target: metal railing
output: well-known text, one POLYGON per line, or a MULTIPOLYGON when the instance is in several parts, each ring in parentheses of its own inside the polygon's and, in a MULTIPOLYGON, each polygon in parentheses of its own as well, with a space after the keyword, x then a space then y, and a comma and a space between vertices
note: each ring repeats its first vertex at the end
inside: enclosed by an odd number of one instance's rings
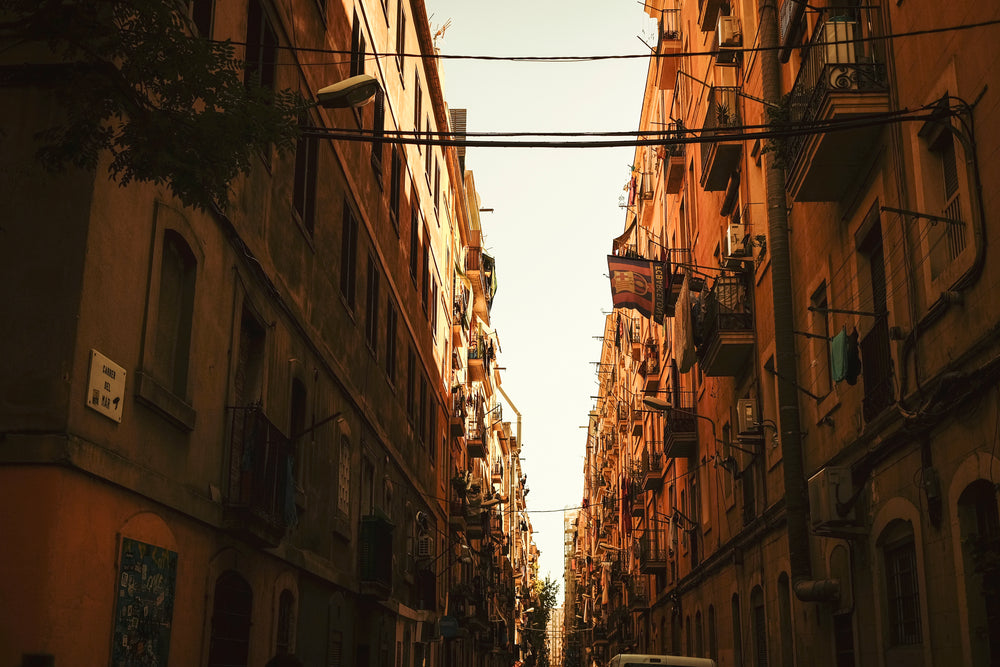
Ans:
POLYGON ((877 318, 873 327, 861 340, 859 345, 863 371, 864 385, 863 414, 866 421, 870 421, 894 402, 892 367, 888 321, 885 315, 877 318))
MULTIPOLYGON (((827 95, 832 92, 856 91, 861 92, 884 91, 888 89, 888 81, 881 51, 882 47, 878 40, 864 39, 880 35, 878 7, 855 10, 837 9, 838 14, 829 16, 818 24, 806 49, 804 58, 789 98, 788 120, 793 124, 808 123, 816 118, 827 95)), ((790 136, 785 142, 785 161, 791 165, 799 156, 809 135, 790 136)))
POLYGON ((228 407, 231 419, 229 485, 226 503, 228 507, 242 510, 276 528, 283 529, 294 520, 294 448, 292 443, 265 415, 260 406, 228 407))

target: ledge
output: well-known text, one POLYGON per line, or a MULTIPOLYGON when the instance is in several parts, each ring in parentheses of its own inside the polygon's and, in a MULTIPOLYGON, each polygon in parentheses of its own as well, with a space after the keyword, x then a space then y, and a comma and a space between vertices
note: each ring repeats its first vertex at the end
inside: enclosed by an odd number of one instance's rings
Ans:
POLYGON ((155 411, 176 427, 186 432, 193 431, 196 421, 196 412, 193 407, 157 382, 148 374, 138 370, 135 375, 135 395, 138 401, 155 411))

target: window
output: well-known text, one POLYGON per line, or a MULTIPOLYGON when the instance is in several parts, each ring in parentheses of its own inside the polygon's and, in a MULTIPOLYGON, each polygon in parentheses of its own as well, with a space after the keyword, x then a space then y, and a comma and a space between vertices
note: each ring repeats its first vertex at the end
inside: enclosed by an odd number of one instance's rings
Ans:
POLYGON ((249 584, 241 575, 234 571, 228 571, 221 574, 215 585, 208 662, 208 667, 223 667, 246 666, 248 662, 253 592, 249 584))
POLYGON ((703 623, 701 611, 697 610, 695 617, 695 651, 693 655, 697 657, 704 657, 703 623))
POLYGON ((923 194, 927 198, 926 205, 929 213, 955 221, 936 224, 926 221, 922 224, 928 225, 926 232, 929 246, 929 266, 932 279, 937 279, 966 248, 967 240, 965 232, 967 216, 962 212, 966 207, 962 200, 963 180, 959 170, 962 160, 956 148, 953 130, 949 120, 934 119, 924 124, 917 135, 922 137, 924 150, 922 164, 926 171, 923 194))
POLYGON ((420 241, 419 231, 418 205, 415 196, 411 210, 410 231, 410 242, 409 265, 411 277, 416 285, 419 262, 420 241))
POLYGON ((440 207, 439 205, 440 201, 440 188, 441 176, 440 165, 435 158, 434 171, 434 207, 436 215, 440 215, 439 211, 440 207))
POLYGON ((716 614, 713 604, 708 607, 708 657, 718 663, 719 658, 718 653, 718 644, 716 620, 716 614))
POLYGON ((426 376, 422 376, 420 380, 419 393, 419 405, 417 431, 419 440, 423 443, 427 445, 428 439, 427 429, 428 425, 428 384, 426 376))
MULTIPOLYGON (((361 516, 370 516, 374 515, 376 506, 375 501, 375 466, 367 456, 362 456, 361 467, 361 516)), ((364 441, 362 441, 362 450, 366 449, 364 441)))
POLYGON ((295 605, 295 596, 290 590, 286 589, 281 592, 279 597, 275 653, 277 655, 287 655, 292 653, 294 648, 293 643, 293 636, 295 605))
POLYGON ((383 140, 385 128, 385 98, 383 90, 379 87, 374 100, 374 116, 372 132, 373 136, 372 140, 371 165, 378 178, 377 180, 381 186, 381 180, 384 144, 383 140))
POLYGON ((428 438, 429 448, 429 458, 432 465, 436 463, 437 457, 437 444, 438 422, 438 409, 437 402, 431 397, 429 409, 429 434, 428 438))
POLYGON ((340 289, 342 294, 347 301, 348 307, 353 310, 356 304, 356 275, 358 222, 349 203, 345 199, 343 213, 342 246, 340 274, 340 289))
POLYGON ((733 594, 731 601, 732 629, 733 643, 733 652, 734 664, 739 665, 743 664, 742 630, 741 626, 739 594, 733 594))
POLYGON ((415 418, 416 392, 416 357, 414 349, 410 345, 407 361, 406 409, 409 421, 413 422, 415 418))
POLYGON ((244 82, 248 84, 255 84, 269 90, 274 90, 276 77, 277 63, 277 36, 271 23, 265 12, 260 0, 250 0, 248 7, 248 23, 246 41, 246 48, 244 82))
POLYGON ((855 667, 853 627, 851 613, 841 613, 833 615, 833 623, 835 658, 835 663, 836 667, 855 667))
POLYGON ((168 229, 164 234, 161 261, 160 280, 153 360, 153 375, 177 397, 186 398, 196 275, 196 260, 189 246, 179 234, 168 229))
POLYGON ((766 616, 762 589, 758 586, 751 592, 751 616, 754 657, 753 662, 754 667, 768 667, 767 633, 766 616))
POLYGON ((886 596, 888 612, 889 645, 898 646, 918 644, 922 641, 916 552, 913 537, 912 528, 909 523, 899 520, 889 525, 879 540, 884 559, 886 596))
POLYGON ((396 59, 401 79, 403 76, 405 58, 403 54, 405 53, 406 20, 406 16, 403 10, 403 2, 400 0, 398 8, 396 32, 396 59))
POLYGON ((884 247, 881 229, 879 204, 875 201, 862 227, 868 230, 858 248, 860 255, 859 262, 866 271, 865 300, 870 299, 871 308, 864 308, 876 314, 870 330, 862 338, 859 345, 863 372, 864 393, 863 404, 863 415, 866 421, 870 421, 894 403, 893 366, 889 336, 887 298, 888 294, 884 247))
POLYGON ((994 665, 1000 655, 1000 634, 996 630, 984 632, 986 628, 994 629, 1000 627, 1000 600, 996 594, 1000 587, 1000 573, 995 566, 996 546, 1000 537, 1000 514, 997 506, 996 487, 991 480, 980 478, 965 487, 958 499, 957 505, 961 550, 966 573, 976 572, 975 576, 965 575, 965 590, 969 621, 966 625, 974 658, 980 658, 984 665, 988 655, 994 665))
POLYGON ((435 278, 431 278, 430 303, 430 328, 432 340, 436 339, 438 314, 437 302, 438 296, 438 286, 435 278))
POLYGON ((391 149, 390 195, 389 208, 390 220, 398 238, 399 235, 399 218, 400 212, 401 184, 402 165, 400 152, 397 146, 393 145, 391 149))
POLYGON ((812 393, 821 398, 826 396, 831 390, 830 351, 830 331, 828 306, 827 285, 824 280, 814 292, 810 299, 810 307, 811 335, 809 339, 811 348, 813 384, 812 393))
MULTIPOLYGON (((433 147, 429 144, 426 148, 425 159, 425 178, 429 190, 431 183, 432 159, 433 151, 433 147)), ((430 124, 429 115, 425 120, 425 140, 431 140, 431 124, 430 124)))
POLYGON ((394 301, 390 294, 387 300, 386 311, 386 341, 385 368, 390 384, 395 384, 397 373, 397 356, 396 352, 397 348, 397 309, 394 301))
POLYGON ((208 39, 212 38, 212 32, 214 12, 214 0, 190 0, 189 7, 190 18, 198 36, 208 39))
POLYGON ((356 11, 353 13, 352 32, 352 40, 350 70, 350 76, 355 76, 365 73, 366 44, 360 19, 356 11))
POLYGON ((794 658, 793 633, 791 607, 791 589, 787 573, 783 572, 778 576, 777 588, 780 635, 780 645, 782 665, 794 665, 794 658))
MULTIPOLYGON (((414 133, 419 135, 422 106, 422 94, 419 76, 415 71, 414 104, 414 133)), ((417 146, 418 150, 421 150, 421 146, 418 142, 417 146)))
POLYGON ((242 311, 234 384, 234 404, 239 407, 245 407, 261 401, 263 396, 263 385, 265 357, 266 329, 259 319, 252 314, 245 304, 242 311))
MULTIPOLYGON (((317 172, 318 142, 316 138, 303 135, 298 138, 295 156, 295 164, 293 194, 293 207, 300 221, 305 229, 310 235, 314 233, 317 172)), ((305 127, 308 123, 308 119, 304 116, 300 121, 300 130, 304 131, 305 127)))
POLYGON ((345 517, 350 516, 351 457, 351 450, 350 441, 346 433, 341 435, 340 442, 338 481, 338 510, 341 515, 345 517))
POLYGON ((422 270, 420 286, 421 303, 425 316, 428 312, 428 299, 430 288, 430 241, 429 234, 425 228, 424 233, 424 239, 421 245, 422 255, 422 260, 421 264, 422 270))
POLYGON ((369 348, 374 355, 377 349, 378 317, 378 312, 380 300, 380 274, 376 259, 373 255, 369 254, 367 272, 366 324, 366 340, 369 348))

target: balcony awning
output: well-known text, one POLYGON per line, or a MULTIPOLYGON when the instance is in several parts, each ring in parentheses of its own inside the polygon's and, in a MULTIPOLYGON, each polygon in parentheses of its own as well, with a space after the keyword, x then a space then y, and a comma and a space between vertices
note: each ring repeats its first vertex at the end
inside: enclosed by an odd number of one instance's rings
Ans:
POLYGON ((623 234, 613 239, 612 248, 612 254, 618 255, 627 244, 628 239, 631 235, 636 225, 635 219, 633 219, 632 223, 628 226, 623 234))

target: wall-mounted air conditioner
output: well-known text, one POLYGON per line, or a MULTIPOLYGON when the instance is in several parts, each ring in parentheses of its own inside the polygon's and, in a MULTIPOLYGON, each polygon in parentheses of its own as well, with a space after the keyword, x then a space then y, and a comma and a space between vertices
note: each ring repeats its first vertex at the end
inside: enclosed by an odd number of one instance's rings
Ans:
POLYGON ((756 399, 750 398, 744 398, 737 401, 737 433, 739 438, 754 438, 759 437, 762 431, 757 405, 756 399))
POLYGON ((743 224, 737 223, 729 223, 726 229, 723 246, 724 254, 723 261, 723 265, 729 268, 736 268, 742 264, 742 260, 750 257, 746 244, 746 228, 743 224))
POLYGON ((716 59, 716 64, 735 64, 742 48, 742 31, 740 19, 734 16, 719 16, 716 33, 718 48, 716 59))
POLYGON ((810 507, 810 522, 812 529, 820 531, 852 524, 854 520, 854 510, 845 506, 854 494, 850 470, 847 466, 827 466, 808 479, 808 488, 810 507))

